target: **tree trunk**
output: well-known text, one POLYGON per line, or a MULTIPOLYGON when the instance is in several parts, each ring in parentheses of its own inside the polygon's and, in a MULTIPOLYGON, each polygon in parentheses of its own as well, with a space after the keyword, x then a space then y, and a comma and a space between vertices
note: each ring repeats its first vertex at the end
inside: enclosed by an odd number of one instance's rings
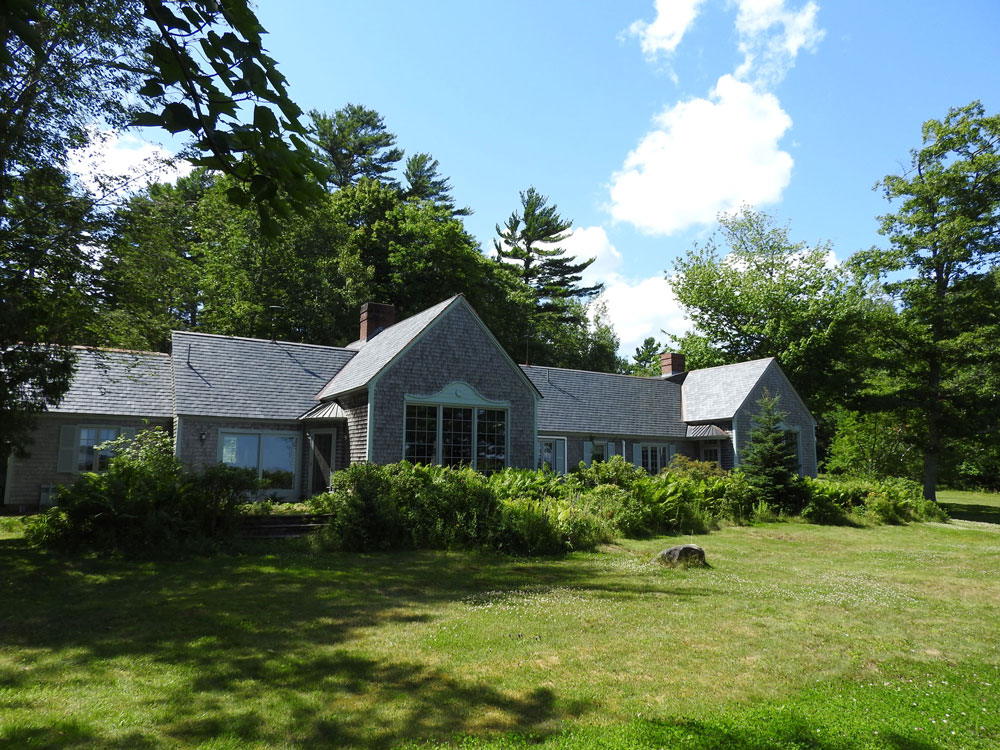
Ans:
POLYGON ((924 455, 923 478, 923 498, 936 502, 936 488, 940 447, 940 427, 935 423, 929 429, 927 448, 924 455))
POLYGON ((934 359, 930 362, 928 377, 929 392, 931 397, 927 412, 927 438, 924 452, 923 473, 923 498, 936 502, 936 487, 942 438, 941 422, 943 417, 940 399, 941 395, 941 364, 935 352, 934 359))

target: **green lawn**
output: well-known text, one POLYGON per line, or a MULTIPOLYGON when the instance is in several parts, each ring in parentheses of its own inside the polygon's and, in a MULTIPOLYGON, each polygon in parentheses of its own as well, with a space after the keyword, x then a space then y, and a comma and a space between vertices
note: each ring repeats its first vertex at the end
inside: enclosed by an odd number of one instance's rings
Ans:
POLYGON ((1000 494, 995 493, 977 492, 954 490, 939 490, 937 494, 938 501, 952 518, 989 523, 1000 524, 1000 494))
POLYGON ((693 540, 706 548, 711 569, 669 570, 648 563, 654 553, 678 539, 646 540, 555 560, 518 560, 468 554, 316 555, 289 544, 231 555, 152 563, 59 559, 26 548, 12 523, 0 528, 0 745, 1 748, 387 748, 397 746, 671 748, 996 748, 1000 741, 1000 527, 961 522, 867 529, 835 528, 793 524, 728 529, 693 540))

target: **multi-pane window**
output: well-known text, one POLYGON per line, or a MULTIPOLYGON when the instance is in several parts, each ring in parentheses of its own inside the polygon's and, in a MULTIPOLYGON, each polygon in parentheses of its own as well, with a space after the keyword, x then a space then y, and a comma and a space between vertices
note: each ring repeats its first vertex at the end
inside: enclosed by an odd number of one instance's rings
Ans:
POLYGON ((709 462, 719 463, 720 459, 720 450, 717 442, 703 445, 702 452, 702 460, 709 462))
POLYGON ((80 427, 79 432, 77 469, 82 472, 87 471, 106 471, 112 452, 109 448, 98 450, 97 446, 118 437, 120 430, 116 427, 80 427))
POLYGON ((591 459, 591 463, 604 461, 606 458, 606 444, 602 442, 594 442, 592 446, 591 459))
POLYGON ((651 474, 657 474, 668 466, 675 452, 673 446, 660 444, 643 444, 641 447, 641 464, 644 469, 651 474))
POLYGON ((268 481, 268 489, 279 490, 294 490, 295 480, 297 448, 297 438, 292 435, 280 435, 261 433, 228 433, 224 432, 220 434, 221 446, 221 462, 229 466, 256 470, 259 476, 268 481))
POLYGON ((432 464, 437 462, 437 420, 438 406, 408 405, 406 409, 405 430, 404 459, 413 463, 432 464))
POLYGON ((485 474, 506 467, 507 411, 503 409, 493 409, 435 405, 407 404, 405 414, 404 459, 416 463, 456 466, 472 466, 485 474))
POLYGON ((464 465, 472 465, 473 427, 472 408, 442 407, 442 465, 457 467, 464 465))
POLYGON ((502 409, 477 409, 477 445, 476 468, 481 472, 487 474, 503 469, 506 465, 506 443, 507 427, 506 423, 507 411, 502 409))

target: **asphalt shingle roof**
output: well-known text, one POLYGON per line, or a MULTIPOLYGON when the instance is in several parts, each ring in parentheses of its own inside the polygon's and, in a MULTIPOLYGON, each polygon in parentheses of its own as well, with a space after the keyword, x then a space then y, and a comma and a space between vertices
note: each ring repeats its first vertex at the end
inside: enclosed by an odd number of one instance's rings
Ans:
POLYGON ((521 367, 543 396, 538 408, 538 431, 590 433, 612 436, 625 435, 660 437, 685 437, 686 427, 680 420, 680 385, 657 378, 647 378, 534 366, 521 367))
POLYGON ((775 358, 766 358, 741 363, 694 370, 687 373, 682 385, 683 419, 688 422, 731 420, 766 370, 775 358))
POLYGON ((49 412, 154 417, 172 417, 170 359, 167 354, 90 349, 78 349, 76 366, 70 387, 58 405, 49 408, 49 412))
POLYGON ((177 414, 195 416, 224 416, 254 419, 280 419, 295 420, 316 405, 314 395, 318 389, 350 361, 355 352, 340 348, 182 332, 172 332, 172 368, 177 414))
POLYGON ((364 343, 354 357, 328 381, 316 397, 322 399, 330 398, 366 386, 385 366, 459 297, 455 296, 389 327, 364 343))

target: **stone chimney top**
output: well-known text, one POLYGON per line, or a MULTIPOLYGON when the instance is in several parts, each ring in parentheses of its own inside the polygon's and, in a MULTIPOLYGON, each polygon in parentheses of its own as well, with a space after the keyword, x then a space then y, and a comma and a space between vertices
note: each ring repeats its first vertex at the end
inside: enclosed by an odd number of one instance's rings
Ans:
POLYGON ((685 371, 685 356, 679 353, 665 352, 660 355, 661 368, 661 372, 664 377, 681 373, 685 371))
POLYGON ((395 307, 391 304, 368 302, 362 305, 360 313, 360 342, 366 342, 382 331, 395 323, 395 307))

